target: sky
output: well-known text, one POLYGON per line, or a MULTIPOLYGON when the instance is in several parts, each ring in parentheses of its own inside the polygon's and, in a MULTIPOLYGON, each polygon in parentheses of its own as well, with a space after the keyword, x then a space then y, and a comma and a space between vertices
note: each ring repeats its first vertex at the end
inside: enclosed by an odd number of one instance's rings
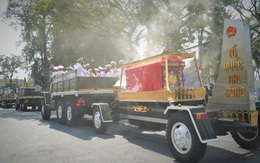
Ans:
MULTIPOLYGON (((0 55, 7 55, 14 54, 19 56, 21 55, 22 47, 23 46, 17 46, 17 41, 19 41, 20 40, 19 35, 20 35, 20 31, 17 31, 8 25, 8 23, 3 22, 2 17, 0 20, 0 55)), ((16 75, 15 73, 13 78, 24 79, 22 78, 27 77, 27 75, 25 72, 25 71, 19 69, 17 74, 16 75)), ((1 14, 6 10, 7 6, 7 0, 0 0, 0 14, 1 14)))

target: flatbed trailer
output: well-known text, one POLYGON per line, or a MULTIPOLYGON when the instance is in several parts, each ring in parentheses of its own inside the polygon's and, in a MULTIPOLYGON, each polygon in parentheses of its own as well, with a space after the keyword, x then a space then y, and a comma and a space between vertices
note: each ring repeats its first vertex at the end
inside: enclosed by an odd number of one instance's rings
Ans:
POLYGON ((59 124, 67 124, 68 126, 72 126, 85 114, 92 115, 93 111, 92 107, 91 107, 93 103, 97 102, 97 103, 101 102, 110 103, 114 100, 113 84, 114 85, 118 79, 117 77, 85 77, 77 76, 77 70, 73 70, 68 72, 55 76, 51 85, 50 91, 46 92, 43 92, 44 98, 42 102, 42 116, 44 120, 50 119, 50 112, 55 109, 57 116, 59 124))

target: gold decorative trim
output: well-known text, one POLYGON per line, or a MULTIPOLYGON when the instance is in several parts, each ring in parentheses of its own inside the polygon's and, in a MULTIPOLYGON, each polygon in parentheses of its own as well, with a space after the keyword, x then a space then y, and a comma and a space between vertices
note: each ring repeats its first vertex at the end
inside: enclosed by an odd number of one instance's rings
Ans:
POLYGON ((205 89, 203 88, 199 88, 197 89, 189 89, 171 90, 154 91, 136 92, 116 92, 117 96, 117 100, 121 100, 123 101, 127 100, 136 101, 166 101, 183 100, 188 99, 190 100, 200 98, 204 98, 205 96, 205 89))
POLYGON ((220 117, 225 118, 229 118, 233 119, 238 122, 241 123, 247 123, 253 125, 258 125, 258 111, 245 111, 237 110, 239 111, 231 110, 224 110, 220 111, 220 117))
POLYGON ((145 106, 133 106, 131 109, 135 112, 145 113, 149 111, 150 109, 145 106))

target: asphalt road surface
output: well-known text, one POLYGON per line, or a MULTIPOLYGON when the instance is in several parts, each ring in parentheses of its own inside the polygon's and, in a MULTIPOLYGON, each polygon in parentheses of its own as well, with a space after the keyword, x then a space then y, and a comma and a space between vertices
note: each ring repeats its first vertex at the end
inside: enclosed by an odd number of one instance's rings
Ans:
MULTIPOLYGON (((51 120, 43 121, 39 111, 28 111, 24 112, 18 111, 12 108, 8 109, 4 109, 0 108, 0 163, 79 163, 83 162, 98 163, 165 163, 179 162, 172 157, 165 138, 165 132, 144 131, 129 124, 127 120, 122 120, 116 124, 110 124, 107 132, 103 135, 97 134, 92 130, 91 117, 86 116, 81 120, 77 126, 72 128, 65 125, 58 124, 55 112, 52 112, 51 120)), ((250 151, 240 148, 233 140, 230 135, 226 136, 218 137, 218 141, 209 144, 204 158, 199 162, 204 163, 260 163, 260 149, 250 151)))

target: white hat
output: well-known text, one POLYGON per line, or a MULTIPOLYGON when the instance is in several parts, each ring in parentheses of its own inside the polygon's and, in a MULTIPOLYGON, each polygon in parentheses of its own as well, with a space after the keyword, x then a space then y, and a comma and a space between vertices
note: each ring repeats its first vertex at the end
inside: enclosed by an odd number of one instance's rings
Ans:
POLYGON ((112 67, 111 64, 107 64, 106 66, 105 64, 105 68, 111 68, 112 67))
POLYGON ((58 69, 57 65, 56 67, 55 65, 53 68, 54 71, 57 71, 58 69))
POLYGON ((117 66, 115 65, 117 65, 115 61, 111 61, 111 65, 117 66))
POLYGON ((82 57, 78 59, 77 58, 77 62, 81 62, 85 59, 82 57))
POLYGON ((100 71, 104 70, 104 68, 100 66, 98 67, 100 71))
POLYGON ((119 63, 120 64, 125 64, 125 61, 124 60, 120 60, 119 63))
POLYGON ((58 70, 63 70, 64 68, 64 66, 60 65, 58 66, 58 70))

